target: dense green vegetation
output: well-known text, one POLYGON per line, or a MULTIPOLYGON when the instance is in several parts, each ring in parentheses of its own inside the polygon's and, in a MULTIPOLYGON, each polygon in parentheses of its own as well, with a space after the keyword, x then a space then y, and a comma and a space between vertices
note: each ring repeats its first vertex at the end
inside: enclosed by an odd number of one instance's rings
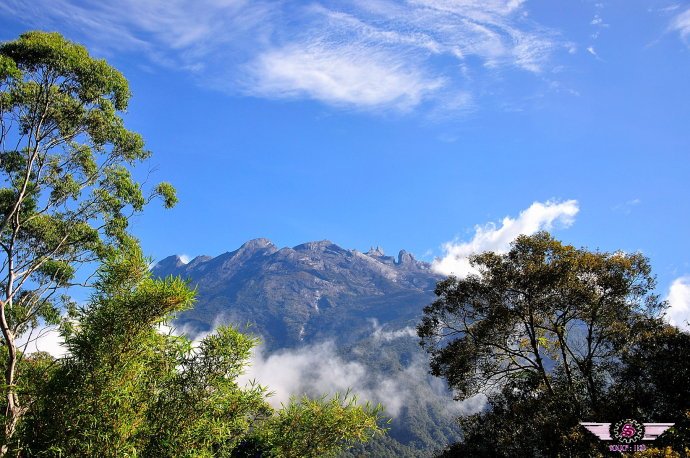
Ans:
POLYGON ((130 95, 126 78, 104 61, 91 58, 83 47, 67 41, 55 33, 30 32, 0 46, 0 199, 0 247, 2 251, 2 294, 0 298, 0 326, 4 351, 4 383, 2 387, 4 402, 3 437, 10 442, 27 407, 17 393, 17 366, 22 357, 18 348, 18 338, 25 335, 41 321, 54 325, 59 320, 60 310, 70 300, 59 293, 73 283, 76 270, 81 265, 101 260, 134 241, 127 231, 128 215, 140 212, 152 197, 161 196, 167 208, 176 202, 174 190, 167 182, 157 185, 149 196, 145 195, 140 185, 134 181, 128 167, 149 157, 141 136, 125 128, 119 113, 126 109, 130 95))
POLYGON ((315 399, 295 399, 276 412, 266 402, 267 388, 257 385, 242 388, 237 382, 257 341, 231 327, 221 327, 196 345, 187 338, 162 333, 159 327, 193 304, 195 294, 178 278, 153 279, 137 241, 128 231, 128 218, 158 195, 169 208, 177 202, 173 187, 166 183, 157 185, 148 197, 133 178, 129 168, 150 155, 139 135, 126 129, 119 113, 126 109, 130 93, 126 79, 104 61, 91 58, 86 49, 54 33, 30 32, 0 46, 0 106, 1 131, 0 247, 2 251, 2 295, 0 299, 1 363, 4 369, 0 456, 279 456, 284 457, 329 456, 381 433, 380 406, 360 405, 352 395, 315 399), (69 351, 68 357, 57 359, 42 353, 27 355, 20 350, 20 339, 44 324, 59 325, 69 351), (87 305, 77 305, 62 293, 73 284, 77 267, 96 266, 95 281, 83 283, 93 291, 87 305))
POLYGON ((447 456, 597 456, 605 452, 601 443, 579 425, 580 421, 610 422, 632 417, 647 422, 676 422, 675 427, 656 442, 658 446, 669 446, 669 456, 680 456, 690 449, 690 363, 685 355, 690 351, 690 335, 664 323, 660 317, 666 305, 653 292, 655 283, 648 260, 639 254, 593 252, 564 245, 544 232, 530 237, 520 236, 507 254, 485 253, 472 257, 472 263, 481 273, 462 279, 452 277, 438 284, 438 300, 425 308, 425 316, 418 329, 423 345, 431 353, 431 372, 446 379, 460 399, 483 391, 489 398, 489 410, 459 420, 464 439, 447 451, 447 456))

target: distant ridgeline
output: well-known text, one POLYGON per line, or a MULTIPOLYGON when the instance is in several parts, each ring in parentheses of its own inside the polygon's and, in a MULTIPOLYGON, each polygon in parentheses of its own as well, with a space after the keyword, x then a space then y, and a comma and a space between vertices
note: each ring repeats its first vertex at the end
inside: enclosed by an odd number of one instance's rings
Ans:
POLYGON ((290 351, 325 342, 332 342, 338 357, 344 361, 357 363, 366 369, 359 379, 364 378, 355 388, 370 386, 365 392, 382 398, 371 400, 383 403, 394 418, 389 436, 366 446, 368 452, 381 456, 422 456, 459 439, 453 420, 459 413, 451 401, 452 396, 439 381, 427 375, 427 357, 418 345, 413 331, 421 316, 423 307, 433 301, 436 282, 443 278, 433 272, 429 263, 419 261, 403 250, 396 257, 386 256, 379 247, 365 253, 341 248, 329 241, 311 242, 291 248, 278 248, 265 238, 248 241, 238 249, 215 257, 199 256, 185 264, 179 256, 171 256, 159 262, 152 270, 155 276, 179 276, 189 280, 192 287, 196 287, 198 301, 194 309, 179 316, 176 325, 192 332, 205 332, 220 324, 250 325, 250 332, 260 335, 267 352, 290 351))

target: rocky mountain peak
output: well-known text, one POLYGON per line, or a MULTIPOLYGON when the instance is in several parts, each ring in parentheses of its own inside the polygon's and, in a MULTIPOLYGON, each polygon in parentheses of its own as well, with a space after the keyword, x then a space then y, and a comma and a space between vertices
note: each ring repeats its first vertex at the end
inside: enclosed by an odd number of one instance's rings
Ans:
POLYGON ((385 254, 383 250, 380 246, 376 246, 374 249, 373 245, 368 252, 364 253, 369 256, 383 257, 385 254))
POLYGON ((179 255, 172 255, 163 259, 153 266, 151 269, 158 276, 162 277, 166 277, 169 275, 176 275, 186 267, 186 264, 179 255))
POLYGON ((177 256, 167 257, 152 269, 154 276, 180 275, 198 289, 199 305, 191 312, 182 313, 182 320, 213 323, 216 317, 228 314, 241 322, 252 322, 273 328, 281 321, 281 333, 271 333, 271 345, 290 345, 314 338, 326 332, 325 323, 335 316, 386 319, 392 315, 404 314, 399 307, 401 303, 409 305, 407 319, 418 312, 433 295, 433 290, 440 277, 428 268, 428 264, 414 259, 413 255, 402 249, 397 257, 385 255, 383 250, 378 246, 364 253, 342 248, 328 240, 308 242, 294 247, 279 249, 266 238, 258 238, 245 243, 235 251, 225 253, 213 258, 201 256, 186 264, 177 256))
POLYGON ((178 268, 184 266, 186 264, 179 255, 172 255, 165 258, 156 264, 155 268, 178 268))
POLYGON ((265 249, 268 249, 272 251, 276 251, 277 249, 275 245, 268 239, 264 238, 256 238, 246 242, 241 246, 239 250, 244 251, 257 251, 265 249))
POLYGON ((415 263, 415 259, 413 255, 412 254, 405 251, 406 250, 401 250, 398 255, 398 257, 397 264, 403 266, 409 265, 415 263))
POLYGON ((317 241, 309 242, 295 246, 293 249, 297 251, 321 251, 326 248, 334 245, 332 241, 326 240, 317 241))

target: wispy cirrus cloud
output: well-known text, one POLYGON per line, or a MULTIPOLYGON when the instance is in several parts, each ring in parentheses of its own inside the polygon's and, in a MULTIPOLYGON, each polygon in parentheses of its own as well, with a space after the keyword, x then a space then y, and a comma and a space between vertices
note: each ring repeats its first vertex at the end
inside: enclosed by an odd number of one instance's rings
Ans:
POLYGON ((670 30, 677 32, 683 40, 687 42, 690 37, 690 8, 689 8, 675 16, 671 22, 670 26, 670 30))
POLYGON ((443 246, 445 253, 443 257, 435 260, 431 265, 436 272, 446 275, 454 275, 461 278, 478 272, 470 263, 469 259, 472 255, 487 251, 492 251, 502 253, 508 251, 511 242, 521 235, 530 235, 542 230, 551 230, 557 223, 567 228, 574 223, 574 219, 579 211, 578 203, 574 199, 562 202, 548 201, 544 203, 535 202, 528 208, 520 213, 517 218, 505 217, 499 227, 494 223, 489 223, 483 226, 476 226, 474 237, 468 242, 457 241, 449 242, 443 246))
POLYGON ((342 45, 336 48, 319 43, 298 46, 292 45, 268 51, 256 58, 248 67, 250 75, 245 88, 248 93, 269 97, 292 98, 306 97, 337 105, 353 105, 363 107, 391 106, 403 110, 416 106, 428 95, 435 92, 444 85, 444 80, 425 75, 418 68, 406 68, 404 62, 394 56, 369 50, 361 46, 342 45))
POLYGON ((151 63, 192 72, 202 83, 230 93, 272 98, 307 98, 334 105, 368 109, 408 110, 427 104, 451 110, 460 110, 472 105, 472 83, 504 68, 535 73, 541 72, 554 51, 560 47, 556 32, 546 29, 530 19, 523 0, 409 0, 405 2, 378 0, 323 1, 309 4, 242 0, 150 1, 121 0, 114 2, 63 0, 38 0, 31 2, 9 0, 0 4, 0 14, 36 28, 56 29, 86 43, 101 54, 133 53, 144 54, 151 63))

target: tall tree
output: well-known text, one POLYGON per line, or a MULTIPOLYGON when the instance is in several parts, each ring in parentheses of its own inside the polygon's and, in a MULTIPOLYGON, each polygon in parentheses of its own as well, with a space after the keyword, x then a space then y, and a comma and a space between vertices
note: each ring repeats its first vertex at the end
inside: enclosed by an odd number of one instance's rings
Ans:
POLYGON ((241 386, 237 377, 243 372, 256 339, 229 327, 221 327, 195 345, 186 337, 160 333, 159 325, 171 319, 171 314, 191 306, 193 294, 184 282, 175 278, 153 280, 139 249, 135 246, 106 262, 99 272, 96 293, 87 307, 75 308, 63 330, 71 356, 55 362, 46 380, 40 379, 34 389, 27 390, 34 402, 19 430, 16 449, 29 456, 68 456, 101 457, 137 456, 174 457, 243 457, 250 456, 311 457, 332 456, 352 443, 363 442, 382 432, 378 407, 356 405, 353 397, 310 400, 295 400, 276 412, 266 402, 266 388, 259 385, 241 386))
POLYGON ((540 404, 560 405, 558 400, 567 400, 567 405, 560 411, 568 417, 563 426, 574 427, 579 420, 601 410, 602 398, 618 370, 619 361, 634 345, 638 334, 663 311, 665 305, 653 292, 655 282, 647 259, 639 254, 597 252, 565 245, 543 232, 530 236, 519 236, 506 254, 482 253, 471 258, 471 263, 480 273, 462 279, 451 277, 439 283, 436 288, 437 300, 424 309, 424 316, 418 328, 421 343, 431 354, 431 372, 446 379, 460 399, 484 392, 497 409, 524 404, 529 400, 541 399, 540 404))
POLYGON ((147 202, 156 195, 162 197, 167 208, 176 202, 172 185, 159 183, 147 197, 130 173, 130 167, 150 156, 140 135, 125 128, 120 114, 126 109, 130 96, 127 82, 122 74, 102 60, 92 58, 84 47, 66 40, 57 33, 27 32, 17 40, 0 44, 0 285, 0 326, 4 366, 2 454, 11 439, 25 410, 17 391, 17 365, 22 356, 17 347, 18 338, 28 332, 42 320, 53 324, 59 319, 60 291, 74 282, 75 272, 80 265, 102 259, 132 238, 127 232, 128 217, 142 210, 147 202))

